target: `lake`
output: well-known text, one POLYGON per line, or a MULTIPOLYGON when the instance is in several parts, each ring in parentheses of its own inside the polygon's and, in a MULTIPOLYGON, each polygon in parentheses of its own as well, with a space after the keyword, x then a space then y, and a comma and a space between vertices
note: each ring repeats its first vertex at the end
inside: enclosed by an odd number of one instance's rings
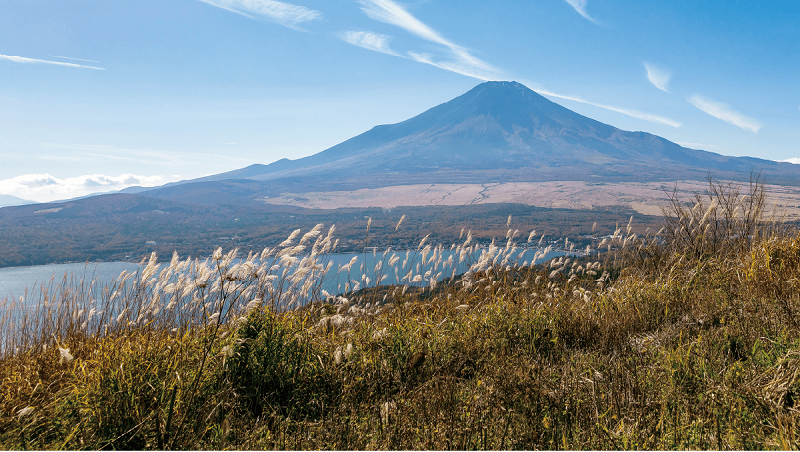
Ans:
MULTIPOLYGON (((52 284, 58 286, 66 279, 71 282, 78 283, 82 280, 88 283, 95 280, 99 283, 108 283, 118 276, 124 270, 135 273, 139 268, 139 264, 128 262, 101 262, 97 263, 83 263, 57 264, 23 267, 12 267, 0 268, 0 299, 27 297, 34 301, 38 298, 41 285, 48 286, 52 284)), ((344 253, 328 255, 333 265, 322 287, 331 294, 343 292, 345 285, 348 281, 346 272, 336 273, 339 267, 347 264, 353 257, 357 257, 356 264, 352 266, 350 287, 353 281, 361 281, 362 263, 367 276, 374 280, 374 268, 377 260, 387 261, 391 253, 385 257, 383 252, 344 253)), ((517 263, 530 262, 537 250, 530 249, 521 253, 517 259, 517 263)), ((537 263, 568 254, 562 251, 552 250, 537 260, 537 263)), ((383 284, 395 284, 399 279, 392 269, 384 269, 383 274, 389 275, 383 284)), ((464 262, 457 270, 457 274, 465 272, 469 267, 464 262)), ((442 253, 444 260, 451 256, 449 250, 442 253)), ((394 252, 403 259, 407 252, 394 252)), ((482 251, 477 250, 475 257, 482 251)), ((449 273, 441 278, 450 277, 449 273)))

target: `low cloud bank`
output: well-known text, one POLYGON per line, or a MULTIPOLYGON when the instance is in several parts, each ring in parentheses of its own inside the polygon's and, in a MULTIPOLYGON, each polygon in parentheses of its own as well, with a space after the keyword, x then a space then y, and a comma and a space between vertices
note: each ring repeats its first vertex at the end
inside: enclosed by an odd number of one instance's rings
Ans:
POLYGON ((130 174, 125 174, 114 176, 99 174, 84 175, 60 179, 44 172, 44 174, 27 174, 18 176, 0 181, 0 193, 41 202, 48 202, 120 190, 133 186, 142 186, 147 187, 156 186, 175 181, 180 180, 180 176, 146 176, 130 174))

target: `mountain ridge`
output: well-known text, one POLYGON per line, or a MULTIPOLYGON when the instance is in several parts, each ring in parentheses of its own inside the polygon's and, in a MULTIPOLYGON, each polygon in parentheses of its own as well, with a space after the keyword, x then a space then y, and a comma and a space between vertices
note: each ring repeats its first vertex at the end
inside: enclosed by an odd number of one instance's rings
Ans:
MULTIPOLYGON (((581 115, 549 100, 518 82, 485 82, 464 94, 399 123, 380 125, 316 154, 294 160, 282 159, 267 165, 256 165, 190 181, 201 182, 241 179, 272 181, 294 178, 307 181, 313 175, 317 179, 344 182, 349 178, 360 177, 369 187, 375 183, 369 179, 378 175, 391 185, 405 178, 415 182, 498 182, 502 176, 513 180, 589 180, 593 178, 671 180, 677 173, 703 179, 709 171, 721 172, 723 176, 761 170, 774 176, 784 172, 797 177, 800 172, 785 164, 749 157, 730 157, 706 151, 686 148, 656 135, 641 131, 629 132, 581 115)), ((320 180, 315 185, 326 185, 320 180)))
POLYGON ((34 204, 37 202, 28 200, 14 196, 5 194, 0 194, 0 207, 13 206, 18 206, 30 204, 34 204))

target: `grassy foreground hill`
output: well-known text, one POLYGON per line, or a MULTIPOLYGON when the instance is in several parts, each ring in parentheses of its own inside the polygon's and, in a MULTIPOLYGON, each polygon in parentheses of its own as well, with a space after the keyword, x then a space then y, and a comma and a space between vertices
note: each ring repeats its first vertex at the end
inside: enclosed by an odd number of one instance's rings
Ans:
POLYGON ((319 289, 324 274, 358 273, 356 266, 330 270, 326 256, 335 246, 334 229, 294 233, 278 246, 235 260, 236 252, 217 251, 209 262, 175 258, 161 271, 154 257, 135 274, 124 274, 108 287, 64 283, 41 295, 39 303, 27 310, 11 301, 0 324, 2 399, 0 407, 0 447, 11 449, 317 449, 754 449, 799 447, 800 344, 797 321, 800 310, 800 234, 764 218, 763 186, 757 180, 741 192, 739 187, 715 184, 687 205, 674 198, 659 234, 641 236, 624 227, 593 245, 594 253, 579 259, 558 258, 544 266, 512 265, 518 232, 512 230, 472 261, 469 272, 454 276, 455 262, 475 255, 470 233, 452 248, 458 258, 444 258, 444 248, 424 243, 409 253, 387 254, 372 282, 364 276, 361 287, 339 297, 319 289), (408 272, 397 285, 379 287, 381 268, 396 267, 408 272), (427 261, 435 265, 431 273, 418 271, 427 261))

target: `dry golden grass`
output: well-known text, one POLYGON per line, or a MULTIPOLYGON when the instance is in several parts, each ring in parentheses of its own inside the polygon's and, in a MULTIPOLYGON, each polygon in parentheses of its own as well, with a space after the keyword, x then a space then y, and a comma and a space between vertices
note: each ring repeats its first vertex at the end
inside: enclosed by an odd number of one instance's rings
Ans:
MULTIPOLYGON (((800 306, 800 235, 763 219, 763 184, 758 180, 746 188, 713 184, 688 206, 675 197, 665 221, 671 232, 641 237, 625 226, 599 244, 603 254, 553 260, 543 266, 513 266, 517 232, 509 230, 505 243, 483 250, 464 275, 454 277, 440 247, 422 242, 416 251, 380 265, 409 269, 401 286, 380 286, 374 281, 339 297, 322 293, 318 285, 334 240, 317 228, 301 238, 299 231, 275 249, 239 261, 218 251, 208 263, 175 259, 162 269, 144 261, 140 272, 106 287, 62 287, 20 321, 2 320, 0 445, 6 448, 239 449, 732 449, 797 448, 800 342, 796 321, 800 306)), ((475 255, 468 236, 452 250, 466 260, 475 255)))

